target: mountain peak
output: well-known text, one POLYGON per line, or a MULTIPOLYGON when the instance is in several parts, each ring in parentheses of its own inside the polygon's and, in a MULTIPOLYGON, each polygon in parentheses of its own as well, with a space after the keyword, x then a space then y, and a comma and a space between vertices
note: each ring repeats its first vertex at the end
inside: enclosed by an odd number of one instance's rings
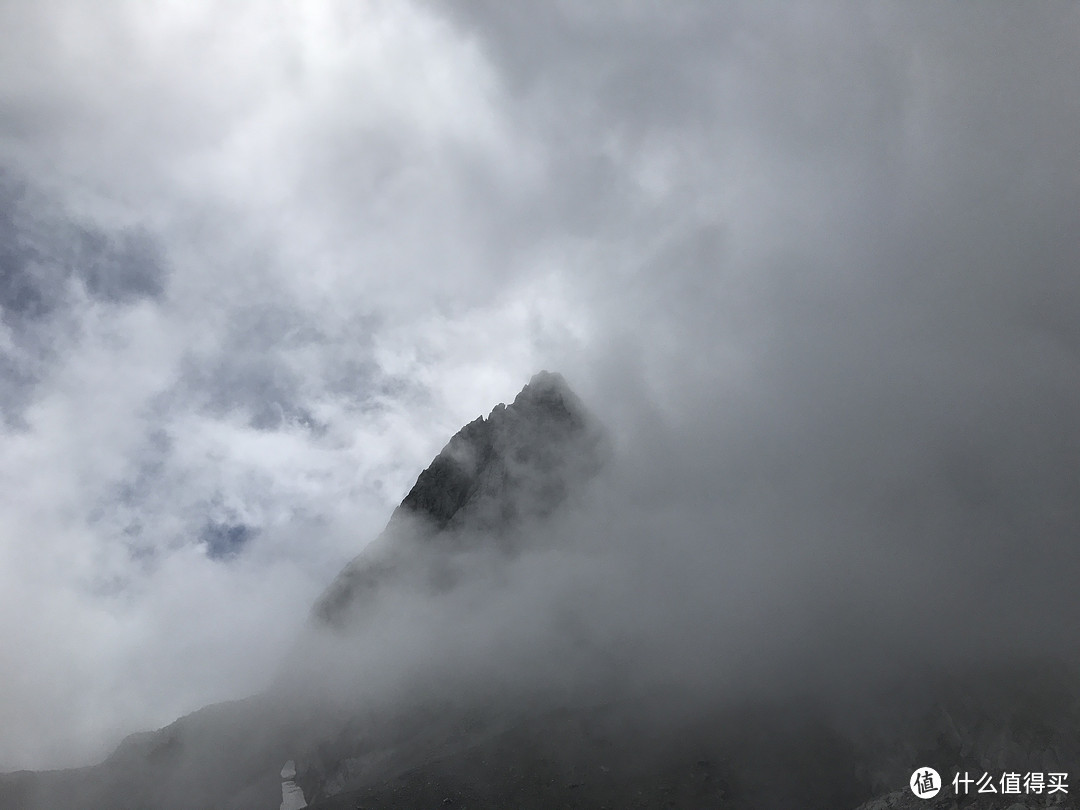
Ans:
POLYGON ((539 396, 547 392, 572 393, 564 377, 560 373, 541 370, 534 375, 518 395, 517 399, 539 396))
POLYGON ((361 590, 370 590, 397 569, 404 546, 450 552, 478 541, 509 552, 516 547, 515 533, 525 522, 543 520, 557 510, 567 497, 600 469, 606 439, 597 422, 559 373, 539 371, 508 405, 499 403, 486 418, 481 415, 458 431, 424 471, 396 509, 380 538, 347 566, 316 605, 316 614, 331 622, 341 615, 361 590))
MULTIPOLYGON (((441 530, 453 523, 463 525, 469 512, 458 514, 479 496, 498 495, 502 499, 511 494, 506 487, 500 487, 497 493, 492 493, 493 473, 498 471, 500 482, 506 483, 509 472, 515 489, 528 486, 528 474, 550 475, 564 472, 556 469, 567 450, 570 439, 585 432, 593 420, 561 375, 541 370, 518 394, 510 405, 500 403, 489 414, 465 425, 449 442, 420 476, 395 513, 408 513, 431 523, 436 530, 441 530)), ((473 528, 492 529, 491 525, 474 525, 473 528)))

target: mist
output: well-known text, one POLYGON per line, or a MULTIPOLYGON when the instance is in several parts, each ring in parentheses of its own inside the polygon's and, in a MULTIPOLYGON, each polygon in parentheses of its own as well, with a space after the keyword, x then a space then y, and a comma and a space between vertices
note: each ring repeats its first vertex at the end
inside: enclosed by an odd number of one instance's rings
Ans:
POLYGON ((512 398, 538 368, 560 370, 612 438, 609 463, 550 523, 522 527, 524 552, 508 560, 478 547, 451 557, 457 588, 386 591, 344 638, 305 653, 313 697, 372 702, 467 690, 594 700, 670 688, 687 701, 869 688, 912 671, 1023 654, 1073 655, 1079 647, 1080 278, 1076 8, 1062 5, 727 4, 722 8, 637 4, 375 4, 360 11, 345 3, 105 5, 93 15, 62 2, 0 5, 0 649, 0 771, 98 762, 128 733, 160 727, 208 703, 251 695, 273 684, 308 627, 311 606, 342 566, 376 537, 421 470, 461 426, 512 398))

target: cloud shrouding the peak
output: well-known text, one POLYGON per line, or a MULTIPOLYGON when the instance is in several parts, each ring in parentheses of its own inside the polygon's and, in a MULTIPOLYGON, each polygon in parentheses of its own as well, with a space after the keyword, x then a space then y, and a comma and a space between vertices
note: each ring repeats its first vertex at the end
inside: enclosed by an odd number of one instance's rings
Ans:
MULTIPOLYGON (((0 602, 0 769, 78 764, 103 756, 122 735, 262 686, 321 588, 376 533, 422 468, 460 426, 512 397, 537 368, 558 369, 611 427, 619 449, 618 492, 652 508, 660 532, 677 533, 652 589, 687 581, 693 553, 721 565, 700 543, 721 533, 747 566, 762 622, 802 601, 782 571, 801 560, 808 594, 835 593, 834 618, 886 580, 893 584, 889 623, 926 620, 925 611, 905 611, 928 558, 927 603, 962 622, 979 618, 978 585, 1025 609, 995 615, 1015 630, 1067 648, 1075 610, 1080 392, 1080 184, 1075 171, 1080 99, 1072 88, 1080 17, 1068 6, 1011 8, 727 4, 722 8, 639 4, 413 3, 104 3, 91 14, 75 2, 0 5, 0 602)), ((704 581, 687 589, 685 613, 731 608, 706 598, 704 581)), ((678 609, 641 621, 679 623, 678 609)), ((610 605, 626 593, 612 574, 610 605)))

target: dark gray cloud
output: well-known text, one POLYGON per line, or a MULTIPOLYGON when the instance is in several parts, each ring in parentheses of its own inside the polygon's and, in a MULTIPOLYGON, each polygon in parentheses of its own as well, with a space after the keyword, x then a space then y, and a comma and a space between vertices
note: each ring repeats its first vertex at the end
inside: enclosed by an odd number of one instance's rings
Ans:
MULTIPOLYGON (((829 652, 814 660, 828 672, 829 654, 895 650, 1000 649, 1027 644, 1061 646, 1080 613, 1068 584, 1080 571, 1080 556, 1069 539, 1076 525, 1080 356, 1075 339, 1078 185, 1070 133, 1080 122, 1080 111, 1068 82, 1076 15, 924 9, 824 4, 798 11, 731 5, 685 17, 650 8, 532 12, 522 4, 453 6, 455 18, 508 73, 520 115, 544 130, 550 151, 580 171, 552 175, 551 201, 583 196, 608 218, 593 225, 589 259, 576 264, 594 331, 593 351, 562 363, 617 425, 641 499, 672 516, 640 542, 664 536, 675 567, 670 585, 713 617, 722 612, 707 594, 754 570, 755 597, 784 616, 811 617, 804 630, 829 652), (622 184, 597 182, 589 167, 607 160, 622 184), (829 622, 846 615, 849 634, 830 638, 829 622), (574 120, 563 139, 557 122, 574 120)), ((762 618, 746 626, 794 640, 796 626, 762 618)))
POLYGON ((28 189, 28 182, 0 170, 0 226, 3 242, 0 302, 6 319, 16 321, 46 317, 63 304, 70 294, 71 281, 81 283, 91 298, 122 305, 143 298, 158 299, 163 295, 168 274, 160 250, 150 234, 144 230, 130 229, 111 234, 92 224, 81 224, 54 202, 28 189))
POLYGON ((116 303, 125 303, 142 298, 159 298, 164 292, 166 273, 156 245, 148 233, 136 231, 123 233, 112 240, 100 233, 82 230, 79 234, 77 251, 73 260, 76 273, 82 276, 88 290, 93 297, 116 303))
POLYGON ((252 538, 254 533, 251 528, 243 524, 220 524, 214 523, 205 527, 201 534, 201 538, 206 545, 208 556, 215 559, 229 559, 242 552, 244 547, 252 538))
POLYGON ((145 300, 161 300, 168 275, 160 248, 148 231, 137 229, 106 230, 92 223, 80 222, 18 173, 0 168, 0 316, 8 337, 0 351, 0 410, 7 425, 21 425, 21 412, 32 396, 32 391, 78 329, 80 295, 107 305, 122 306, 145 300))

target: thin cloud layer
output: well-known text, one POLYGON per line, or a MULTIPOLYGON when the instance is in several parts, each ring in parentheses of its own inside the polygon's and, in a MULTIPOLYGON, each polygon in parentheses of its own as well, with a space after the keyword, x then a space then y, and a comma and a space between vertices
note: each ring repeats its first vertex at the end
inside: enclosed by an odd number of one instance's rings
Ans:
POLYGON ((1078 14, 1068 7, 920 8, 833 3, 670 8, 640 4, 348 4, 339 2, 157 5, 111 2, 93 13, 62 1, 0 7, 0 409, 0 608, 0 769, 91 762, 128 733, 264 685, 313 600, 344 562, 377 533, 418 472, 458 427, 513 395, 538 367, 559 369, 612 428, 620 450, 607 501, 618 521, 588 512, 569 528, 602 548, 601 563, 515 573, 541 592, 555 575, 590 608, 599 638, 638 633, 650 660, 707 666, 738 640, 773 634, 761 661, 783 660, 826 622, 851 624, 820 639, 823 681, 856 642, 974 646, 1074 646, 1080 357, 1080 186, 1076 174, 1078 14), (716 633, 694 660, 664 627, 716 633), (683 595, 663 609, 625 612, 630 594, 683 595))

